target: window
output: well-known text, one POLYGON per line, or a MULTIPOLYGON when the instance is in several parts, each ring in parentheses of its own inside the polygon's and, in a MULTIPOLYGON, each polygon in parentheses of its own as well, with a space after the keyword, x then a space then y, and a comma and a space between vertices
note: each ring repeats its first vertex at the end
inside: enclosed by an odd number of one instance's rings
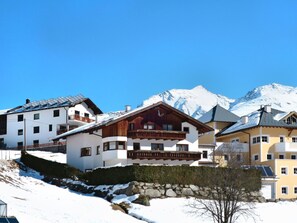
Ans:
POLYGON ((294 194, 297 194, 297 187, 294 187, 294 194))
POLYGON ((294 167, 293 169, 294 175, 297 175, 297 167, 294 167))
POLYGON ((169 124, 163 124, 163 130, 172 131, 173 129, 173 125, 169 124))
POLYGON ((130 130, 134 130, 134 123, 129 123, 128 129, 130 130))
POLYGON ((293 143, 297 143, 297 137, 292 137, 292 141, 293 143))
POLYGON ((272 159, 272 154, 267 154, 267 160, 272 160, 273 158, 272 159))
POLYGON ((284 154, 279 154, 279 159, 284 159, 284 154))
POLYGON ((284 142, 284 136, 280 136, 280 138, 279 138, 281 143, 284 142))
POLYGON ((49 132, 53 131, 52 130, 52 124, 50 124, 49 127, 49 132))
POLYGON ((59 117, 60 115, 60 110, 54 110, 53 113, 53 117, 59 117))
POLYGON ((287 175, 287 167, 281 167, 281 174, 283 175, 287 175))
POLYGON ((80 114, 80 112, 76 110, 75 111, 75 116, 79 116, 80 114))
POLYGON ((22 122, 24 119, 24 118, 23 114, 19 115, 18 116, 18 122, 22 122))
POLYGON ((99 155, 100 153, 100 146, 99 144, 96 148, 96 155, 99 155))
POLYGON ((242 156, 239 154, 237 154, 236 157, 237 162, 241 162, 242 160, 242 156))
POLYGON ((281 193, 283 194, 287 194, 288 190, 288 188, 286 187, 281 187, 281 193))
POLYGON ((84 113, 84 117, 89 118, 90 115, 88 113, 84 113))
POLYGON ((188 151, 188 144, 178 144, 176 145, 177 151, 188 151))
POLYGON ((34 128, 33 126, 33 133, 35 134, 40 132, 40 130, 39 126, 35 126, 34 128))
POLYGON ((41 114, 37 113, 35 114, 34 115, 34 120, 36 120, 40 119, 40 115, 41 114))
POLYGON ((18 142, 17 145, 17 147, 23 147, 23 142, 18 142))
POLYGON ((133 143, 133 150, 137 151, 140 150, 140 143, 133 143))
POLYGON ((295 160, 296 159, 296 155, 294 153, 292 156, 291 154, 291 159, 295 160))
POLYGON ((268 136, 262 136, 262 142, 268 142, 268 136))
POLYGON ((144 129, 151 130, 155 129, 154 128, 154 124, 144 124, 144 129))
POLYGON ((163 151, 164 149, 164 145, 160 143, 151 143, 151 150, 158 150, 163 151))
POLYGON ((18 135, 23 135, 23 129, 18 129, 18 135))
POLYGON ((259 160, 259 156, 258 155, 254 155, 254 159, 255 161, 259 160))
POLYGON ((187 133, 189 133, 189 127, 183 127, 183 131, 187 133))
POLYGON ((35 147, 39 145, 39 140, 33 140, 33 146, 35 147))
POLYGON ((91 147, 83 147, 85 148, 81 148, 81 157, 87 156, 91 156, 91 147))
POLYGON ((237 137, 236 139, 232 139, 231 142, 232 143, 240 142, 239 141, 239 139, 237 137))
POLYGON ((229 160, 229 156, 226 154, 224 154, 224 160, 227 161, 229 160))
POLYGON ((203 150, 202 153, 202 157, 205 159, 209 158, 208 157, 208 151, 207 150, 203 150))
POLYGON ((259 136, 255 137, 253 137, 252 140, 253 144, 260 143, 260 142, 264 142, 268 143, 269 141, 269 137, 267 136, 262 136, 262 138, 259 136))
POLYGON ((126 149, 126 145, 125 141, 114 141, 110 142, 107 142, 103 143, 103 149, 104 151, 111 150, 124 150, 126 149))

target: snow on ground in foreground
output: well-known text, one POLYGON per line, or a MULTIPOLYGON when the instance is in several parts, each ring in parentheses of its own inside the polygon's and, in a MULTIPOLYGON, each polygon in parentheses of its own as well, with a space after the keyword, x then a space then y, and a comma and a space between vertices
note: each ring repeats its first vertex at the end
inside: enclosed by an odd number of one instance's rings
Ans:
MULTIPOLYGON (((103 199, 96 197, 81 195, 71 191, 48 184, 40 180, 42 178, 36 171, 25 172, 14 168, 10 168, 6 161, 0 160, 0 198, 2 200, 8 204, 8 215, 14 215, 23 223, 79 223, 83 222, 94 223, 98 222, 103 223, 113 223, 117 222, 122 223, 126 223, 142 222, 130 216, 118 211, 113 211, 109 203, 103 199)), ((194 199, 178 198, 168 198, 166 199, 154 199, 150 200, 151 206, 147 207, 136 204, 131 204, 130 214, 138 216, 151 223, 192 223, 194 222, 213 223, 212 219, 199 217, 189 214, 190 209, 188 207, 189 202, 194 199)), ((297 202, 279 202, 275 203, 260 203, 256 204, 256 223, 282 222, 287 223, 296 222, 295 211, 297 208, 297 202)), ((66 154, 35 151, 30 151, 31 154, 46 159, 65 163, 66 159, 66 154)), ((118 203, 122 201, 131 199, 132 198, 119 195, 112 201, 118 203)), ((252 219, 241 219, 237 222, 244 223, 254 223, 252 219)), ((10 156, 18 154, 12 152, 10 156)), ((1 150, 0 152, 0 158, 1 160, 1 150)))
MULTIPOLYGON (((28 153, 37 157, 38 157, 52 161, 58 162, 61 163, 66 163, 66 154, 60 153, 55 153, 44 151, 30 151, 29 149, 28 153)), ((8 160, 19 159, 21 156, 21 151, 19 150, 0 150, 0 159, 8 160)))
MULTIPOLYGON (((151 206, 147 207, 142 206, 137 204, 132 204, 132 207, 129 212, 132 215, 138 216, 142 216, 142 219, 149 222, 160 223, 165 223, 169 222, 173 223, 177 223, 181 222, 186 223, 200 222, 207 223, 214 223, 210 218, 196 216, 190 213, 193 209, 189 208, 189 204, 194 201, 194 199, 178 198, 168 198, 166 199, 154 199, 150 201, 151 206)), ((242 218, 239 219, 238 222, 243 223, 260 223, 281 222, 288 223, 296 221, 296 215, 295 211, 297 207, 297 202, 283 201, 284 202, 270 203, 257 203, 255 213, 255 221, 251 218, 246 219, 242 218)))
POLYGON ((113 211, 110 203, 103 199, 96 197, 82 195, 72 192, 67 189, 60 188, 43 182, 40 175, 34 171, 26 172, 14 168, 10 168, 9 165, 3 165, 4 161, 0 161, 0 199, 7 203, 8 207, 8 215, 12 216, 16 216, 21 223, 79 223, 83 222, 94 223, 113 223, 117 222, 130 223, 142 222, 134 218, 119 211, 113 211))

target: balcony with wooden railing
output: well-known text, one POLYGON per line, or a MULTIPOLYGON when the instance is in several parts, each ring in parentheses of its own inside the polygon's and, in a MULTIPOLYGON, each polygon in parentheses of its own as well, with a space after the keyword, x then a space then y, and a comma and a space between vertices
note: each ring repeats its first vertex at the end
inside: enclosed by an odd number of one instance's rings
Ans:
POLYGON ((137 159, 144 160, 142 159, 153 160, 182 160, 186 161, 199 160, 201 159, 201 153, 199 152, 178 151, 145 151, 137 150, 139 151, 129 150, 127 152, 127 158, 132 159, 137 159))
POLYGON ((139 129, 137 130, 129 130, 128 133, 128 137, 133 139, 137 138, 142 139, 154 139, 173 140, 182 140, 186 139, 186 132, 178 131, 157 130, 147 130, 139 129))
POLYGON ((89 123, 94 121, 94 120, 88 117, 84 117, 79 115, 69 115, 69 120, 83 122, 89 123))

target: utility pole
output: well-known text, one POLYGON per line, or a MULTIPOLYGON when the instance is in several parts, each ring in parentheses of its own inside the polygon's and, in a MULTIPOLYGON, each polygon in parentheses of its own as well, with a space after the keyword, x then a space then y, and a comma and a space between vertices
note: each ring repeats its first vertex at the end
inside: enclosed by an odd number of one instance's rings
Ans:
POLYGON ((23 149, 26 153, 27 149, 26 136, 26 120, 24 117, 24 147, 23 149))

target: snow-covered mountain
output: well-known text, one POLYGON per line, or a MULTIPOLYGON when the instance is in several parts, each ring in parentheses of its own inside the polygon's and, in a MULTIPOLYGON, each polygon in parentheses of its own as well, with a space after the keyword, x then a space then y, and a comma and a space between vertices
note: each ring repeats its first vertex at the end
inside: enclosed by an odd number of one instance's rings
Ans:
POLYGON ((247 93, 244 97, 240 98, 234 102, 231 106, 230 111, 240 116, 249 113, 258 109, 262 105, 270 105, 274 108, 280 110, 289 112, 290 111, 297 111, 297 87, 286 86, 279 84, 274 83, 272 84, 266 85, 258 87, 247 93))
POLYGON ((229 109, 231 103, 235 101, 234 99, 230 99, 224 96, 212 93, 203 87, 204 86, 199 85, 194 88, 189 90, 183 89, 176 89, 168 90, 162 93, 155 95, 144 101, 142 105, 146 105, 155 103, 159 101, 163 101, 168 104, 178 109, 195 118, 198 118, 217 104, 218 104, 227 109, 229 109))
POLYGON ((233 99, 220 95, 212 93, 200 85, 190 90, 182 89, 176 89, 168 90, 162 93, 155 95, 144 101, 142 105, 152 104, 158 101, 163 101, 176 108, 195 118, 198 118, 217 104, 231 111, 239 116, 245 115, 258 109, 264 105, 271 105, 273 108, 284 111, 297 111, 297 87, 287 86, 273 83, 271 84, 257 87, 250 91, 244 96, 238 99, 233 99))

